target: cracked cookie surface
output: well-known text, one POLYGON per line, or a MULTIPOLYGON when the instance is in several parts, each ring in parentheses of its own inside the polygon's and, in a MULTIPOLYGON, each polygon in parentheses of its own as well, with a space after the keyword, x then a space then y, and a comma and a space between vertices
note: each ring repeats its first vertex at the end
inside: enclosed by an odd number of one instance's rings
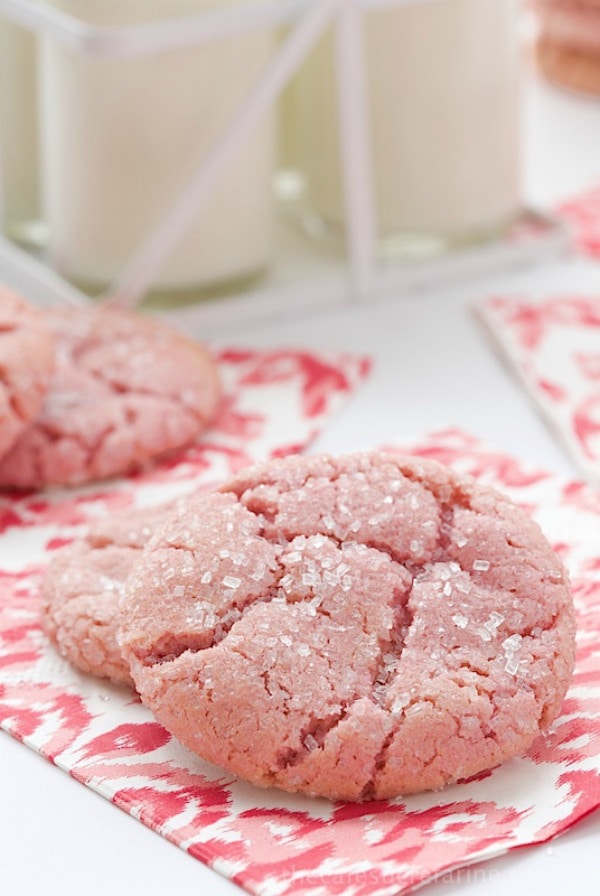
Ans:
POLYGON ((54 339, 41 311, 31 306, 19 296, 0 286, 0 458, 6 454, 40 409, 54 364, 54 339))
POLYGON ((381 799, 438 787, 474 775, 524 751, 559 712, 574 663, 574 614, 567 574, 535 523, 505 497, 436 463, 375 453, 339 457, 290 458, 249 468, 214 494, 185 499, 152 538, 129 578, 119 642, 140 695, 162 724, 192 751, 254 783, 345 800, 381 799))
POLYGON ((71 485, 109 477, 143 467, 152 460, 190 445, 213 417, 219 397, 218 377, 213 361, 202 347, 156 319, 116 310, 87 308, 44 311, 44 319, 54 335, 56 346, 55 366, 39 414, 0 462, 0 487, 25 489, 56 485, 71 485))

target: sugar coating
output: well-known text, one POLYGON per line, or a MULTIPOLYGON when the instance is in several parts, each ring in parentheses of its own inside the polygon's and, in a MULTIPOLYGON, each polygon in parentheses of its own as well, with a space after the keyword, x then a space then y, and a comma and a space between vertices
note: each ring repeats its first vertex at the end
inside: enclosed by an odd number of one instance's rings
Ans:
POLYGON ((46 571, 42 585, 42 627, 61 654, 82 671, 108 678, 116 683, 133 686, 128 664, 123 660, 117 640, 119 601, 132 566, 164 515, 171 504, 156 508, 128 511, 95 522, 83 538, 57 550, 46 571))
POLYGON ((54 340, 41 312, 28 304, 24 299, 0 286, 0 458, 7 452, 40 409, 54 363, 54 340))
POLYGON ((55 336, 57 351, 55 369, 39 414, 0 463, 0 487, 35 488, 60 484, 70 485, 108 477, 141 467, 155 458, 189 445, 212 419, 220 396, 216 367, 202 347, 155 319, 116 310, 89 308, 45 311, 45 320, 55 336))
POLYGON ((523 753, 558 714, 574 663, 574 614, 567 574, 535 523, 503 496, 439 464, 373 452, 342 457, 289 458, 249 468, 214 494, 186 499, 152 538, 128 581, 119 643, 141 696, 164 726, 190 750, 256 784, 346 800, 380 799, 441 787, 523 753))

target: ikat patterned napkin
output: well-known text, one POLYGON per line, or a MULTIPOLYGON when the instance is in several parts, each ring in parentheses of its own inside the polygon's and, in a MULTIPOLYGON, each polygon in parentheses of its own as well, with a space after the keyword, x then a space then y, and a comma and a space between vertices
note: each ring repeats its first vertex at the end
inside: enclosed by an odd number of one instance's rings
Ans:
POLYGON ((600 296, 565 295, 539 300, 521 296, 497 296, 486 299, 476 307, 476 312, 494 341, 504 361, 517 376, 540 411, 568 451, 572 459, 590 483, 600 486, 600 296))
POLYGON ((556 210, 558 216, 570 226, 574 246, 578 251, 593 257, 600 258, 600 183, 561 203, 556 210))
POLYGON ((230 373, 230 405, 213 433, 176 465, 103 487, 2 501, 3 534, 0 539, 0 725, 18 739, 218 872, 259 896, 397 896, 451 870, 551 838, 600 805, 600 496, 578 481, 564 481, 539 470, 525 469, 516 459, 490 451, 466 434, 453 430, 433 434, 410 447, 412 452, 448 463, 506 491, 536 517, 571 571, 578 612, 578 651, 575 675, 560 718, 528 755, 445 791, 378 803, 346 804, 253 788, 193 756, 174 741, 130 692, 76 672, 50 648, 38 625, 38 589, 43 570, 54 549, 75 537, 97 515, 165 499, 215 479, 259 453, 272 455, 299 448, 364 373, 364 361, 232 352, 222 358, 230 373))

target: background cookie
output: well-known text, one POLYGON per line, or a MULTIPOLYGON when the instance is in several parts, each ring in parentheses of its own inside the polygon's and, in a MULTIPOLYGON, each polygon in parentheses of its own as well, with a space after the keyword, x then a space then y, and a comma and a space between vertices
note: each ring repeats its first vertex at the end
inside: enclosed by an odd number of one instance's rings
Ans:
POLYGON ((118 623, 119 600, 127 577, 142 548, 149 540, 155 529, 163 519, 166 511, 175 505, 171 504, 156 508, 130 511, 115 515, 92 526, 86 536, 57 551, 45 574, 42 587, 42 627, 62 655, 83 671, 111 679, 114 683, 133 685, 128 664, 123 660, 116 638, 118 623))
POLYGON ((217 371, 205 349, 155 319, 108 309, 71 309, 46 311, 45 319, 55 335, 57 350, 56 366, 40 413, 0 463, 0 487, 35 488, 53 484, 75 484, 111 476, 141 467, 153 459, 189 445, 210 421, 215 411, 219 395, 217 371))
POLYGON ((28 304, 24 299, 0 286, 0 458, 4 455, 40 409, 54 363, 54 343, 52 334, 44 321, 42 313, 28 304))
POLYGON ((600 96, 600 0, 535 0, 539 21, 539 34, 536 47, 538 65, 542 73, 553 83, 581 93, 600 96))
POLYGON ((152 539, 128 581, 127 616, 118 638, 142 698, 168 730, 201 756, 259 785, 350 800, 384 798, 438 787, 479 772, 525 750, 558 713, 572 671, 574 654, 574 614, 565 571, 534 523, 504 497, 436 464, 376 454, 343 457, 291 458, 250 468, 217 493, 184 501, 152 539))

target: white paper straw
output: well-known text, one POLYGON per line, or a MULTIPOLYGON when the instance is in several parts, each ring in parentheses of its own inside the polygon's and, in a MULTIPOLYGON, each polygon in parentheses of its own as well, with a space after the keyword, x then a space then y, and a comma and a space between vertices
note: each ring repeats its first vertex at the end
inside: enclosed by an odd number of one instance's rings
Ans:
POLYGON ((346 237, 349 256, 351 296, 358 297, 366 295, 371 281, 375 248, 375 218, 370 138, 369 112, 366 85, 366 69, 363 12, 354 0, 346 0, 346 4, 337 21, 336 32, 336 54, 341 157, 345 206, 346 237))

